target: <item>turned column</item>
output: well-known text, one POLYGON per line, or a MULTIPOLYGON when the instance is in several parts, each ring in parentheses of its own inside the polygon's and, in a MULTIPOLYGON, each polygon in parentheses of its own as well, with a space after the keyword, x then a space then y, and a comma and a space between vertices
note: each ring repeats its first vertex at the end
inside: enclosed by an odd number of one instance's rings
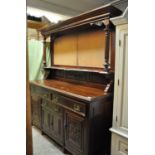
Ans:
POLYGON ((55 65, 54 64, 54 44, 55 36, 52 36, 51 34, 50 39, 50 47, 51 61, 51 66, 55 65))
POLYGON ((45 68, 46 66, 46 37, 44 37, 43 42, 43 62, 45 68))
POLYGON ((109 19, 107 19, 103 21, 105 26, 105 30, 104 28, 105 34, 105 55, 104 60, 105 58, 104 67, 105 71, 109 71, 110 66, 109 61, 109 54, 110 50, 109 52, 110 38, 110 32, 109 23, 110 25, 109 19))

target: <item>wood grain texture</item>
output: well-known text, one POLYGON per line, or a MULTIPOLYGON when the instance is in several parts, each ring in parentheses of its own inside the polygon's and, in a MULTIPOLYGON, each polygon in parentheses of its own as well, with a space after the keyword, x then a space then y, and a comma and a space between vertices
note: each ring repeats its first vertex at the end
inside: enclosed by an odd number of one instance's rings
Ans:
POLYGON ((109 155, 110 147, 110 135, 109 128, 111 127, 112 107, 112 103, 113 97, 111 93, 104 96, 101 96, 95 100, 87 102, 80 99, 74 98, 64 93, 63 94, 53 90, 37 85, 31 84, 31 89, 34 95, 39 93, 43 100, 42 105, 42 115, 41 113, 42 121, 42 129, 41 127, 42 132, 46 134, 58 143, 65 149, 74 155, 95 155, 99 154, 104 151, 103 155, 109 155), (49 94, 52 97, 44 97, 49 94), (84 113, 86 115, 80 115, 84 113))
POLYGON ((79 27, 83 28, 83 26, 88 25, 92 26, 90 24, 90 23, 94 23, 99 21, 103 21, 105 19, 121 15, 122 12, 118 9, 111 5, 107 5, 89 11, 85 13, 81 14, 78 16, 71 18, 67 20, 51 26, 47 28, 43 29, 42 29, 41 33, 45 36, 54 35, 61 32, 62 33, 69 30, 73 30, 79 28, 79 27))
POLYGON ((29 67, 28 62, 28 47, 26 47, 26 155, 33 155, 33 151, 31 150, 33 150, 32 145, 32 135, 31 120, 31 107, 30 92, 29 77, 29 72, 28 65, 29 67))
POLYGON ((101 86, 100 87, 100 88, 96 88, 85 86, 87 85, 82 85, 74 83, 72 83, 56 80, 44 80, 40 81, 35 81, 30 83, 33 84, 52 90, 72 96, 79 98, 85 99, 86 101, 90 101, 100 96, 104 96, 104 92, 105 86, 101 86), (102 87, 102 90, 101 88, 102 87))
POLYGON ((112 125, 113 94, 113 71, 109 67, 109 59, 111 58, 113 67, 114 63, 114 57, 113 59, 114 51, 114 36, 110 33, 114 31, 114 26, 109 21, 110 17, 116 16, 121 14, 122 12, 112 6, 107 5, 85 13, 78 16, 52 26, 42 31, 43 36, 51 36, 51 54, 54 58, 52 58, 52 65, 54 66, 44 69, 48 76, 45 76, 45 80, 37 81, 31 81, 31 93, 39 95, 42 100, 41 107, 42 105, 41 120, 42 127, 41 130, 62 146, 62 148, 67 150, 74 155, 97 155, 104 151, 103 155, 110 155, 110 133, 109 129, 112 125), (102 67, 104 63, 105 68, 102 67), (110 54, 111 49, 112 53, 110 54))

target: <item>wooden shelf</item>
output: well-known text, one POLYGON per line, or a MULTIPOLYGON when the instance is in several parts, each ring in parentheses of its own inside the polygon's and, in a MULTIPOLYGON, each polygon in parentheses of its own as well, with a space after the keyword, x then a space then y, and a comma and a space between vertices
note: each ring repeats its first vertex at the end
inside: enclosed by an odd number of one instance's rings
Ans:
POLYGON ((109 74, 114 72, 110 72, 104 71, 104 68, 98 68, 94 69, 88 68, 78 68, 68 67, 64 67, 53 66, 49 67, 44 67, 45 71, 47 69, 55 69, 69 71, 76 71, 91 72, 103 74, 109 74))

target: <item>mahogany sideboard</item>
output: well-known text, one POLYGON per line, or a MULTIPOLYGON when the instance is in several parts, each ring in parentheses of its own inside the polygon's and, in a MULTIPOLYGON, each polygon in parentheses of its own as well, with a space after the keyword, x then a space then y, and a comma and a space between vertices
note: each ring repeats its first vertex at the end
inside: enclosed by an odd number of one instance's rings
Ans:
MULTIPOLYGON (((52 138, 56 142, 61 145, 64 151, 66 150, 74 155, 99 155, 102 151, 104 155, 110 155, 110 143, 111 135, 109 129, 112 125, 113 94, 114 68, 114 39, 115 29, 109 19, 116 16, 120 15, 121 11, 110 5, 107 5, 102 7, 95 9, 52 26, 44 29, 41 32, 44 37, 44 57, 43 62, 44 64, 45 76, 43 80, 33 81, 30 82, 31 90, 32 120, 32 124, 39 128, 42 132, 52 138), (94 62, 97 66, 80 66, 81 61, 81 57, 76 55, 80 52, 78 51, 75 52, 77 65, 56 64, 55 55, 61 56, 61 62, 67 63, 70 59, 63 59, 62 55, 57 54, 55 45, 59 38, 77 33, 79 34, 84 33, 95 32, 100 35, 102 39, 103 34, 103 40, 99 39, 99 45, 103 43, 104 62, 102 68, 98 62, 100 58, 94 62), (46 38, 50 36, 51 42, 51 66, 46 66, 46 38)), ((63 54, 67 53, 66 48, 66 42, 59 46, 59 49, 64 50, 63 54)), ((76 37, 76 47, 78 46, 77 42, 80 37, 76 37)), ((93 52, 98 52, 98 49, 93 49, 93 52)), ((88 55, 85 59, 91 61, 88 55)), ((86 41, 84 48, 88 46, 86 41)), ((72 48, 76 50, 81 48, 72 48)), ((90 46, 87 50, 89 54, 89 50, 90 46)), ((91 65, 91 63, 87 64, 91 65)))

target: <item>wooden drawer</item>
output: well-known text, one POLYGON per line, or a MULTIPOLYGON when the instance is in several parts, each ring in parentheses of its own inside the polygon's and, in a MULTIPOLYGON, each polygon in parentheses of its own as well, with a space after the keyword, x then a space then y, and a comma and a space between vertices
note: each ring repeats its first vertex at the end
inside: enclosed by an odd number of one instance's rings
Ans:
POLYGON ((86 105, 82 102, 77 101, 70 98, 58 95, 54 96, 53 95, 53 99, 52 101, 57 103, 61 105, 65 108, 79 114, 79 115, 86 116, 86 105))
POLYGON ((53 102, 51 101, 53 100, 45 99, 45 97, 42 101, 42 107, 48 109, 52 112, 57 113, 61 113, 62 115, 63 108, 57 104, 56 104, 53 102))
POLYGON ((50 91, 41 87, 35 86, 36 85, 31 85, 31 94, 36 94, 43 98, 43 101, 42 106, 46 106, 52 108, 50 109, 55 109, 56 112, 58 109, 57 107, 53 107, 54 105, 52 104, 58 105, 62 107, 72 111, 73 112, 75 112, 82 116, 86 116, 86 105, 82 102, 77 101, 68 97, 65 97, 58 94, 50 91))
POLYGON ((44 98, 52 99, 51 98, 51 92, 48 90, 44 88, 38 86, 32 85, 31 86, 31 94, 36 94, 44 98))
POLYGON ((123 137, 113 133, 112 136, 112 151, 111 155, 128 155, 128 140, 127 139, 123 137))
POLYGON ((42 94, 42 97, 46 99, 51 99, 52 98, 52 94, 48 92, 49 93, 46 93, 42 94))

